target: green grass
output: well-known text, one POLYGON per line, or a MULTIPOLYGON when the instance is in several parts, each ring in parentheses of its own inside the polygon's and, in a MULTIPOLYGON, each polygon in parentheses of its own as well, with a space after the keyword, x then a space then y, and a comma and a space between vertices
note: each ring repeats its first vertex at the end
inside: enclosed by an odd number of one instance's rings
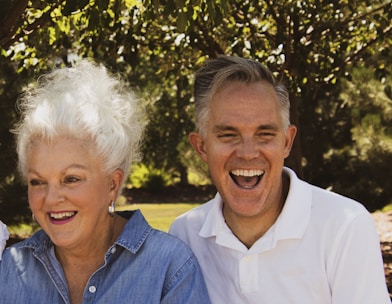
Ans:
POLYGON ((116 207, 117 210, 133 210, 140 209, 147 220, 151 226, 160 230, 167 232, 171 224, 176 217, 195 207, 200 204, 175 203, 171 204, 164 204, 135 204, 116 207))

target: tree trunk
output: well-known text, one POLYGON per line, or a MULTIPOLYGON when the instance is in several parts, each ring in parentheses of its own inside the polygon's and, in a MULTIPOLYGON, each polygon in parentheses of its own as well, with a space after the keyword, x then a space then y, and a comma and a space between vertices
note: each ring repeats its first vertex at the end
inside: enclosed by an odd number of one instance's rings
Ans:
POLYGON ((298 177, 303 178, 303 173, 301 161, 302 159, 301 141, 300 138, 301 134, 298 114, 295 94, 290 94, 290 119, 291 123, 297 127, 297 133, 293 145, 290 155, 286 158, 285 163, 286 166, 294 170, 298 176, 298 177))

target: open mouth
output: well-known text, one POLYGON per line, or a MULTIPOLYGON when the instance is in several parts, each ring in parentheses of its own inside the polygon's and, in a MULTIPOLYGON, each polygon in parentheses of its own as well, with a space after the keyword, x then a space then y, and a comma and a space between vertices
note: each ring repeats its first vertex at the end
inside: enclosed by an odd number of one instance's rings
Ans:
POLYGON ((54 212, 49 213, 49 217, 54 221, 63 221, 68 220, 76 215, 77 212, 75 211, 69 211, 65 212, 60 212, 52 213, 54 212))
POLYGON ((246 189, 251 189, 258 185, 260 182, 265 172, 264 170, 255 169, 249 170, 241 169, 231 170, 230 175, 234 182, 240 187, 246 189))

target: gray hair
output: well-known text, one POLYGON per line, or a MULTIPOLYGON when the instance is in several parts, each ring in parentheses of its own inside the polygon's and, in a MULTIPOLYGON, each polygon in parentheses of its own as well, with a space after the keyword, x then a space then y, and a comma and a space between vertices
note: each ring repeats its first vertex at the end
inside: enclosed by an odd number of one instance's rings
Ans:
POLYGON ((18 102, 21 113, 21 120, 13 131, 16 135, 18 161, 18 167, 23 178, 27 177, 27 158, 30 147, 35 141, 40 140, 50 143, 57 138, 62 137, 82 140, 91 145, 103 162, 101 167, 107 174, 118 168, 122 169, 126 177, 132 162, 139 160, 139 149, 144 127, 141 121, 142 113, 138 105, 138 100, 119 78, 109 74, 106 68, 101 65, 97 65, 86 60, 83 60, 73 67, 57 69, 48 74, 41 76, 38 81, 38 86, 26 92, 18 102))
POLYGON ((290 124, 290 109, 289 94, 285 86, 281 83, 277 82, 271 71, 265 66, 254 60, 231 56, 221 55, 216 58, 209 59, 201 69, 196 72, 194 89, 195 107, 196 129, 204 138, 206 130, 205 130, 209 114, 209 104, 213 97, 222 86, 228 82, 237 81, 248 83, 252 83, 261 81, 265 81, 272 85, 278 97, 280 104, 280 111, 283 124, 286 130, 290 124))

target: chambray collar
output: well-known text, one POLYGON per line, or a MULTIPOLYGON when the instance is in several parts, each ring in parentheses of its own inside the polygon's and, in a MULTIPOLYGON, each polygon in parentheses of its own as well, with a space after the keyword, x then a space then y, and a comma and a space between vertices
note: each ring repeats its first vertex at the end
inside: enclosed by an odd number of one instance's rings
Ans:
POLYGON ((151 232, 152 228, 147 222, 139 209, 134 211, 130 211, 120 212, 119 215, 129 220, 128 221, 122 232, 119 237, 115 243, 125 248, 131 252, 135 254, 141 247, 151 232))

